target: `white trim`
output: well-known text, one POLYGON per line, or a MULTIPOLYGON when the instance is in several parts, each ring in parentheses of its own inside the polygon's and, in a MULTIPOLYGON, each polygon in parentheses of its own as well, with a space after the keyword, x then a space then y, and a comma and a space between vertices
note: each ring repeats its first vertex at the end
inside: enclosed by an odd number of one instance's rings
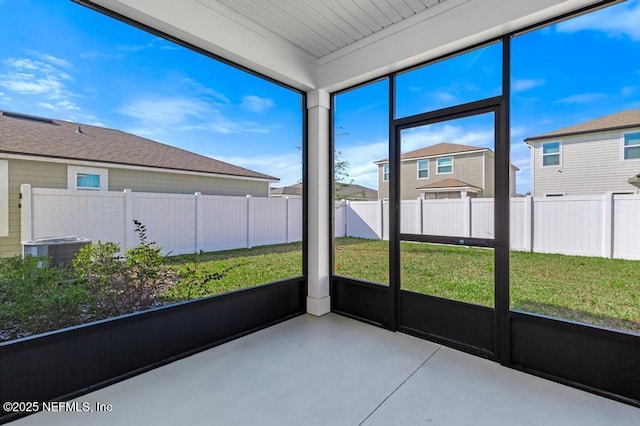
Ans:
POLYGON ((561 140, 552 140, 554 141, 549 141, 541 143, 540 147, 541 157, 541 168, 552 168, 556 167, 557 168, 562 166, 562 144, 561 140), (558 164, 548 165, 544 165, 544 159, 545 155, 544 150, 544 146, 548 144, 555 144, 558 143, 558 153, 545 154, 548 156, 553 156, 558 155, 558 164))
POLYGON ((35 156, 19 154, 10 154, 0 153, 0 158, 33 161, 90 167, 100 167, 114 169, 122 169, 140 171, 146 171, 162 173, 168 173, 195 176, 202 176, 220 178, 266 182, 274 183, 278 183, 280 179, 271 179, 239 176, 202 172, 169 169, 146 166, 138 166, 85 160, 81 160, 54 158, 43 156, 35 156))
POLYGON ((9 177, 8 168, 8 161, 4 160, 0 160, 0 237, 5 237, 9 235, 9 185, 8 181, 9 177))
POLYGON ((436 175, 454 174, 454 160, 453 156, 446 156, 448 157, 443 157, 437 158, 436 163, 436 175), (449 172, 441 172, 439 171, 440 165, 438 164, 440 159, 441 160, 448 159, 450 158, 451 160, 451 171, 449 172))
POLYGON ((430 175, 430 164, 429 160, 425 159, 421 159, 423 160, 417 160, 416 163, 416 175, 418 180, 424 180, 429 179, 430 175), (420 174, 421 169, 420 168, 420 162, 426 162, 426 177, 421 177, 420 174))
POLYGON ((382 174, 382 182, 387 182, 389 181, 390 173, 390 168, 389 163, 384 163, 386 164, 381 164, 382 174), (387 179, 385 179, 385 165, 389 170, 386 174, 388 175, 387 179))
MULTIPOLYGON (((640 134, 640 130, 635 130, 631 131, 626 131, 621 133, 621 161, 624 162, 633 162, 640 161, 640 158, 635 158, 625 159, 625 148, 626 148, 624 144, 625 140, 625 136, 629 134, 640 134)), ((640 147, 640 142, 636 143, 638 144, 629 145, 628 147, 640 147)))
MULTIPOLYGON (((531 196, 535 196, 536 194, 535 190, 536 184, 536 174, 535 159, 535 155, 536 149, 530 145, 528 145, 530 150, 530 163, 531 167, 530 174, 531 172, 530 181, 530 192, 531 196)), ((516 190, 517 192, 517 187, 516 190)))
POLYGON ((83 167, 69 165, 67 168, 67 188, 70 190, 93 191, 108 191, 108 169, 103 168, 83 167), (77 174, 89 174, 98 175, 100 178, 100 188, 95 188, 77 187, 77 174))

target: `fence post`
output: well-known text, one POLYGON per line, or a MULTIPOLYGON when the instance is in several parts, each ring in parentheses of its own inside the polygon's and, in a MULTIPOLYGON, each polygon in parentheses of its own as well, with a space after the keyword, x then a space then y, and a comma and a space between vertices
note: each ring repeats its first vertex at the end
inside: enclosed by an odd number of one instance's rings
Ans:
POLYGON ((378 226, 377 233, 382 241, 384 238, 384 204, 383 200, 378 200, 378 215, 377 228, 378 226))
POLYGON ((201 196, 201 192, 195 192, 195 235, 194 233, 195 239, 194 243, 195 247, 195 253, 199 253, 202 248, 202 245, 200 233, 202 229, 202 222, 203 224, 202 217, 203 215, 201 201, 202 203, 201 196))
POLYGON ((131 189, 124 189, 123 194, 124 192, 124 242, 122 250, 125 251, 132 246, 130 227, 133 222, 133 195, 131 189))
POLYGON ((252 246, 252 226, 251 222, 252 206, 252 195, 248 194, 247 196, 246 194, 247 202, 247 219, 246 217, 247 240, 246 244, 247 248, 251 248, 252 246))
POLYGON ((614 200, 614 196, 612 192, 606 192, 603 197, 603 240, 602 255, 606 258, 613 258, 613 249, 614 245, 613 238, 614 234, 613 230, 614 200))
POLYGON ((465 213, 464 219, 465 223, 465 237, 471 238, 472 234, 472 198, 466 195, 463 197, 465 213))
POLYGON ((422 197, 417 197, 416 209, 415 213, 416 217, 415 224, 415 229, 417 234, 422 234, 423 232, 422 219, 422 197))
POLYGON ((32 188, 30 184, 21 184, 20 188, 21 200, 20 204, 21 206, 21 241, 29 241, 33 239, 33 222, 32 199, 32 188))
POLYGON ((526 251, 533 252, 533 246, 534 212, 534 201, 531 195, 527 195, 525 198, 524 219, 524 250, 526 251))
POLYGON ((290 243, 290 235, 289 231, 290 223, 289 224, 290 218, 290 213, 289 209, 290 207, 289 196, 285 197, 286 203, 286 221, 285 240, 287 244, 290 243))
POLYGON ((349 231, 350 223, 349 225, 350 216, 351 202, 350 200, 346 200, 343 207, 344 213, 343 211, 344 217, 344 237, 348 237, 349 235, 349 231))

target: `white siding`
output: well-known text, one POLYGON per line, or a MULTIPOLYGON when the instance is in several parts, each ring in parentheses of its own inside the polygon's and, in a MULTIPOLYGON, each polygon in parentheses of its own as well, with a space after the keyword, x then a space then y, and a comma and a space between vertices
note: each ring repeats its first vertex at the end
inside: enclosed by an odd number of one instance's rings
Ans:
POLYGON ((558 139, 561 143, 561 165, 542 167, 542 144, 546 141, 538 141, 532 142, 533 147, 534 187, 534 196, 539 197, 549 193, 566 193, 566 195, 578 195, 601 194, 607 192, 637 192, 637 188, 627 182, 630 177, 640 172, 640 160, 623 160, 622 151, 622 132, 615 131, 569 137, 558 139))

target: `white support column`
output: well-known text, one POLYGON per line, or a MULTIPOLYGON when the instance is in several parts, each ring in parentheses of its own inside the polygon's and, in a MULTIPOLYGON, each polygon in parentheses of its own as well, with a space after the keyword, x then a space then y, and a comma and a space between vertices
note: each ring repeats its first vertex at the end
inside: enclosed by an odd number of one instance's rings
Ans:
POLYGON ((330 312, 330 275, 329 252, 331 245, 329 205, 330 188, 329 183, 330 176, 329 165, 329 128, 330 98, 329 93, 323 90, 316 90, 307 93, 308 125, 308 195, 308 237, 308 285, 307 312, 313 315, 320 316, 330 312))

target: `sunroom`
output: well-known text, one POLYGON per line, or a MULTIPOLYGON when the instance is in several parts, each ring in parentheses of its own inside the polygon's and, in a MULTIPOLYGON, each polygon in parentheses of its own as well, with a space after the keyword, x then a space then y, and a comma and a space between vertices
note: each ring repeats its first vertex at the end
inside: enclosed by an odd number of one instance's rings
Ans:
MULTIPOLYGON (((535 198, 528 192, 529 173, 536 160, 524 142, 525 137, 615 110, 640 108, 640 35, 635 24, 640 14, 640 2, 572 0, 517 1, 479 0, 318 0, 300 1, 188 0, 177 2, 145 0, 73 0, 87 9, 154 35, 212 61, 225 63, 275 84, 300 98, 300 157, 302 193, 299 222, 291 222, 298 200, 277 199, 273 217, 283 217, 287 244, 299 232, 299 268, 285 278, 207 296, 0 342, 0 389, 4 421, 31 424, 175 424, 409 424, 430 422, 442 424, 640 424, 640 235, 635 217, 640 208, 640 196, 605 193, 579 197, 535 198), (406 189, 415 176, 402 174, 402 153, 444 142, 480 146, 496 153, 491 163, 467 167, 456 159, 457 182, 470 182, 491 167, 481 197, 417 197, 406 189), (389 158, 388 193, 375 201, 337 202, 336 184, 374 185, 379 179, 375 158, 389 158), (519 169, 514 197, 511 174, 514 165, 519 169)), ((198 235, 218 217, 203 209, 215 200, 196 192, 194 204, 194 254, 206 247, 198 235)), ((267 201, 255 196, 236 200, 251 221, 267 221, 267 201)), ((244 236, 248 249, 272 242, 249 229, 244 236)), ((422 192, 477 192, 478 186, 433 188, 427 184, 422 192)), ((34 219, 37 204, 50 192, 32 189, 34 219)), ((23 204, 23 194, 7 199, 23 204)), ((124 204, 137 196, 124 193, 124 204)))

